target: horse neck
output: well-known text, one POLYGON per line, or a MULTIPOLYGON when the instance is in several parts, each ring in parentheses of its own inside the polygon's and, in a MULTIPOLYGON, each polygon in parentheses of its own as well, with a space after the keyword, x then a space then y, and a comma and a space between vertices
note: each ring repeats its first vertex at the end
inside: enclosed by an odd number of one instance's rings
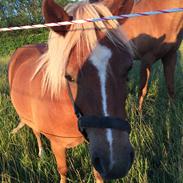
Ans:
POLYGON ((161 1, 157 0, 140 0, 139 2, 134 5, 136 6, 134 6, 132 11, 135 13, 136 12, 150 11, 157 10, 174 8, 178 8, 182 7, 183 3, 183 1, 181 0, 165 0, 161 1))

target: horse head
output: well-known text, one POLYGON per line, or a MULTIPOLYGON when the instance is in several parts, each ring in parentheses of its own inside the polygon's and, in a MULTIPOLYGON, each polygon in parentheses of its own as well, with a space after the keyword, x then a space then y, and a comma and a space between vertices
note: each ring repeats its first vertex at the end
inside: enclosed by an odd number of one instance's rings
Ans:
MULTIPOLYGON (((61 88, 66 88, 70 100, 71 106, 75 111, 75 113, 78 118, 78 127, 81 132, 89 142, 89 149, 93 165, 104 179, 114 179, 122 177, 126 175, 132 164, 134 156, 134 152, 129 139, 130 131, 130 126, 126 119, 125 106, 125 102, 127 95, 127 78, 128 72, 132 65, 132 59, 130 46, 123 33, 119 30, 117 21, 108 21, 104 22, 87 22, 84 24, 75 24, 57 27, 52 28, 51 33, 50 40, 47 53, 48 65, 44 81, 44 87, 53 89, 52 94, 56 94, 61 91, 56 87, 54 87, 56 82, 60 88, 59 82, 63 84, 61 88), (53 74, 56 76, 52 78, 53 74)), ((66 8, 66 11, 51 0, 45 0, 43 4, 43 12, 46 22, 54 22, 93 18, 112 15, 108 9, 100 3, 80 3, 66 8)), ((111 5, 110 1, 106 1, 107 5, 111 5)))

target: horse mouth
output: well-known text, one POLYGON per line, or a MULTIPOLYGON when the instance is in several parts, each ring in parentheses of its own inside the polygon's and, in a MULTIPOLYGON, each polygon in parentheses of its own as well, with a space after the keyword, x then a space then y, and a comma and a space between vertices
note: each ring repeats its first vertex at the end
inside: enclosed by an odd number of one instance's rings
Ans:
POLYGON ((108 173, 107 175, 105 174, 101 174, 102 178, 107 181, 118 179, 122 178, 126 176, 128 172, 128 170, 124 171, 126 172, 121 172, 119 176, 117 173, 108 173))

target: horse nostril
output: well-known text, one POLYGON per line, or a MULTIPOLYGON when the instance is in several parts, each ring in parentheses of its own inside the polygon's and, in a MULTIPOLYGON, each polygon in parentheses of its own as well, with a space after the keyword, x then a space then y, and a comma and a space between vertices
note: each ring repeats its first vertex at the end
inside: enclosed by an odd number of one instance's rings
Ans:
POLYGON ((95 165, 96 164, 100 164, 100 160, 97 156, 94 160, 95 165))
POLYGON ((93 164, 95 168, 99 173, 103 172, 103 170, 100 158, 99 157, 95 157, 93 160, 93 164))
POLYGON ((132 150, 130 154, 131 160, 132 163, 134 159, 134 152, 132 150))

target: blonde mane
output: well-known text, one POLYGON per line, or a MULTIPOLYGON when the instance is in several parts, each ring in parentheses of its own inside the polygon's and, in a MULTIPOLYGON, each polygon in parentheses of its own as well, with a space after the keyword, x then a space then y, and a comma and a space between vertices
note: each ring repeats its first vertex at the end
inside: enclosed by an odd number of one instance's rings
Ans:
MULTIPOLYGON (((62 86, 65 84, 65 78, 66 68, 68 63, 68 59, 72 48, 76 47, 78 54, 85 47, 91 52, 96 46, 98 42, 97 36, 96 29, 100 29, 99 31, 105 33, 109 40, 113 42, 116 46, 121 47, 126 47, 130 52, 132 49, 126 38, 118 28, 119 24, 116 20, 111 20, 101 22, 103 21, 92 23, 94 22, 89 22, 82 24, 72 24, 68 32, 65 37, 62 36, 53 31, 50 31, 48 42, 48 49, 46 53, 39 59, 39 63, 37 69, 34 74, 33 79, 39 71, 44 67, 45 71, 42 82, 42 95, 49 89, 51 93, 51 97, 59 98, 62 86), (84 41, 85 45, 82 44, 84 41)), ((100 18, 101 17, 112 16, 111 12, 105 6, 100 3, 95 3, 91 4, 78 2, 80 3, 71 4, 66 7, 66 11, 76 19, 100 18)), ((79 57, 77 57, 76 61, 79 65, 79 57)))

